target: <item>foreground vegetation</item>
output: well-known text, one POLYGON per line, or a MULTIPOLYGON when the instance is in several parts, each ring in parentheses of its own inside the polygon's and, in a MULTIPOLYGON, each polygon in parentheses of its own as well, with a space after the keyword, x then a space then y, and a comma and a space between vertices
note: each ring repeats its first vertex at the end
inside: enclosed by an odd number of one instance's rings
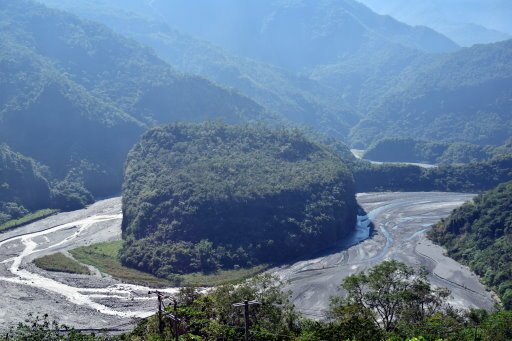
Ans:
POLYGON ((191 288, 183 288, 174 298, 178 304, 177 313, 180 319, 177 329, 167 318, 160 324, 157 316, 142 320, 131 333, 115 336, 92 336, 67 329, 57 323, 51 323, 47 317, 32 318, 10 331, 9 340, 45 341, 49 340, 90 341, 111 340, 122 341, 160 341, 174 339, 175 333, 179 332, 179 340, 240 340, 244 338, 244 327, 243 308, 233 307, 234 303, 249 299, 261 303, 249 307, 250 334, 251 340, 337 341, 341 340, 362 341, 400 341, 404 340, 417 341, 435 340, 444 341, 506 341, 512 339, 512 312, 502 311, 491 313, 480 310, 459 311, 448 305, 445 300, 450 294, 447 289, 430 287, 424 271, 414 269, 396 261, 386 261, 365 273, 349 276, 341 285, 348 295, 344 298, 333 296, 329 309, 315 311, 322 320, 316 321, 303 318, 291 304, 288 292, 283 291, 281 282, 269 275, 258 276, 238 285, 225 285, 215 288, 207 294, 202 294, 191 288))
POLYGON ((505 307, 512 310, 512 182, 507 182, 486 193, 475 198, 473 202, 467 203, 455 211, 447 218, 438 223, 430 233, 430 237, 435 241, 446 247, 449 255, 458 261, 467 265, 481 277, 485 283, 493 288, 500 296, 505 307))
POLYGON ((61 253, 57 253, 55 254, 49 255, 38 258, 33 261, 35 265, 42 269, 49 271, 59 272, 63 272, 75 274, 82 274, 89 275, 90 273, 89 269, 85 266, 72 259, 61 253))
POLYGON ((122 264, 165 277, 200 271, 208 273, 223 269, 232 270, 288 260, 321 249, 340 239, 354 228, 357 211, 353 179, 351 173, 338 156, 327 148, 310 140, 300 131, 276 130, 260 126, 237 127, 214 123, 197 125, 178 124, 154 129, 148 132, 129 154, 123 193, 123 238, 125 242, 121 251, 122 264))

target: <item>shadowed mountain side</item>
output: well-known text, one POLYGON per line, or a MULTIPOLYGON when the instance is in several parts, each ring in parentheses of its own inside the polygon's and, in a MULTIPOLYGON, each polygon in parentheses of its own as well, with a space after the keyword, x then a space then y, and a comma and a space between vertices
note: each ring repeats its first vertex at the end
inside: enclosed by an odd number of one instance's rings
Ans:
POLYGON ((278 122, 278 118, 250 99, 232 90, 227 90, 200 77, 187 76, 177 72, 148 49, 111 31, 104 26, 87 21, 83 21, 72 15, 26 0, 5 0, 0 11, 2 29, 0 33, 0 121, 0 141, 5 142, 14 149, 48 166, 52 179, 78 182, 98 196, 110 195, 121 190, 122 168, 128 151, 143 131, 155 124, 177 121, 223 120, 230 123, 240 123, 254 121, 278 122))

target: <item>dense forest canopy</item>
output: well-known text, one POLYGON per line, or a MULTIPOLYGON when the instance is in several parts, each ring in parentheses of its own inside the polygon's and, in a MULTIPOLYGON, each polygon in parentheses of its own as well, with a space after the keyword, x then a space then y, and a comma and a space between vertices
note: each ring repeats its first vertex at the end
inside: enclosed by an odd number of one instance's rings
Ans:
POLYGON ((448 217, 435 226, 430 236, 434 240, 445 246, 448 250, 449 255, 459 261, 470 266, 486 283, 498 292, 505 307, 512 309, 512 182, 507 182, 484 194, 477 197, 472 203, 468 203, 456 210, 448 217))
POLYGON ((43 167, 33 160, 13 151, 4 144, 0 144, 0 225, 9 220, 19 218, 30 210, 39 209, 49 207, 50 203, 50 190, 48 181, 45 177, 43 167))
POLYGON ((141 142, 130 152, 126 167, 123 195, 123 236, 126 242, 121 257, 125 264, 163 276, 177 273, 243 266, 264 262, 277 262, 318 250, 341 238, 354 228, 357 211, 352 175, 337 155, 324 147, 311 141, 298 131, 274 130, 257 126, 240 128, 218 124, 209 123, 200 125, 174 125, 154 129, 145 134, 141 142))
POLYGON ((70 11, 84 18, 100 22, 120 33, 154 49, 158 56, 180 71, 201 76, 238 91, 254 100, 272 112, 277 112, 284 116, 288 121, 311 126, 332 136, 342 137, 347 136, 351 125, 358 121, 358 115, 332 87, 323 85, 304 74, 297 74, 285 68, 232 54, 220 47, 177 30, 173 25, 174 21, 162 17, 159 12, 154 11, 149 3, 140 2, 103 0, 92 3, 88 0, 72 0, 63 2, 56 0, 43 0, 45 4, 70 11))
POLYGON ((507 41, 486 45, 478 45, 449 54, 416 58, 405 68, 391 77, 389 86, 381 96, 372 99, 365 95, 362 109, 369 114, 352 129, 350 139, 353 144, 366 146, 372 142, 389 136, 404 137, 429 140, 499 145, 505 143, 511 136, 511 122, 510 118, 512 90, 512 39, 507 41))
POLYGON ((424 168, 416 165, 398 164, 373 164, 360 160, 351 163, 350 167, 353 172, 356 183, 357 192, 388 191, 434 191, 463 192, 472 193, 485 191, 491 189, 501 183, 512 180, 512 155, 498 156, 490 160, 460 165, 445 165, 433 168, 424 168))
MULTIPOLYGON (((217 275, 241 269, 248 274, 324 250, 354 230, 359 209, 354 193, 376 191, 453 191, 475 193, 489 190, 435 225, 429 237, 446 248, 449 255, 472 268, 500 296, 504 309, 512 309, 512 40, 509 35, 482 27, 483 22, 458 22, 454 30, 446 28, 454 14, 465 20, 478 13, 483 1, 496 5, 494 28, 508 30, 512 25, 504 19, 512 7, 505 0, 440 0, 410 2, 401 11, 417 17, 431 6, 460 6, 436 23, 449 37, 417 22, 410 25, 372 11, 362 3, 377 5, 375 0, 210 0, 199 3, 188 0, 0 0, 0 229, 2 233, 54 213, 80 209, 102 197, 123 194, 122 239, 109 248, 116 262, 157 276, 175 284, 185 277, 217 275), (354 158, 347 146, 366 150, 364 158, 379 161, 432 163, 440 167, 427 168, 403 164, 376 164, 354 158), (500 41, 463 48, 470 41, 500 41)), ((376 267, 348 277, 340 286, 346 297, 333 297, 330 307, 316 311, 322 322, 301 318, 277 280, 268 275, 202 292, 184 287, 177 296, 188 339, 241 339, 243 316, 231 304, 253 297, 262 303, 250 311, 254 340, 409 340, 512 340, 511 312, 459 311, 445 304, 450 292, 430 285, 425 271, 387 260, 376 267)), ((175 336, 176 328, 159 333, 155 317, 142 320, 132 333, 103 338, 65 330, 45 318, 21 324, 5 338, 12 340, 159 340, 175 336)), ((20 244, 8 252, 31 251, 25 233, 20 244)), ((380 1, 381 6, 402 6, 403 0, 380 1)), ((60 260, 70 262, 66 252, 59 254, 60 260)), ((9 264, 14 258, 5 258, 1 263, 9 264)))
POLYGON ((509 139, 505 145, 499 146, 488 145, 484 146, 467 143, 458 142, 454 143, 420 140, 409 138, 385 138, 374 143, 366 150, 363 157, 369 160, 384 162, 410 162, 430 164, 440 164, 444 165, 455 164, 464 164, 474 162, 490 160, 495 157, 506 155, 512 153, 512 139, 509 139))

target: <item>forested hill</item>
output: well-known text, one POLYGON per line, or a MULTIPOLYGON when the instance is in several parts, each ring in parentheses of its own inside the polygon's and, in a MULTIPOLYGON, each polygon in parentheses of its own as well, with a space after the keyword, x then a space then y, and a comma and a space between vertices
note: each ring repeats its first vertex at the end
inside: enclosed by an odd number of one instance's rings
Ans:
POLYGON ((123 163, 129 150, 145 130, 154 124, 178 121, 201 121, 207 119, 221 119, 234 124, 256 120, 273 120, 274 116, 248 98, 215 85, 205 79, 179 74, 148 49, 113 32, 101 25, 81 20, 74 16, 27 0, 3 0, 0 9, 0 142, 6 143, 15 151, 32 158, 49 168, 48 172, 51 184, 72 192, 74 188, 80 188, 98 195, 109 195, 120 191, 121 187, 123 163))
POLYGON ((278 262, 321 249, 344 236, 354 228, 357 209, 352 175, 333 152, 305 138, 302 133, 293 131, 277 131, 257 126, 238 127, 207 123, 200 125, 173 125, 148 131, 130 153, 126 167, 123 195, 123 237, 125 241, 121 259, 127 265, 162 276, 169 276, 173 273, 205 271, 251 265, 264 262, 278 262))
POLYGON ((457 50, 457 45, 443 35, 425 27, 414 27, 406 25, 386 16, 379 16, 363 5, 353 0, 320 0, 316 1, 300 0, 287 1, 273 0, 242 1, 234 0, 218 0, 205 2, 199 7, 192 2, 185 0, 157 0, 151 2, 153 9, 163 16, 179 30, 210 41, 239 55, 252 58, 294 70, 300 70, 322 64, 329 64, 354 53, 371 53, 390 43, 394 43, 427 52, 444 52, 457 50))
POLYGON ((432 239, 446 247, 450 256, 463 263, 468 265, 491 286, 499 293, 504 305, 508 309, 512 309, 512 182, 508 182, 476 198, 473 203, 468 203, 453 212, 451 216, 436 225, 430 235, 432 239))
POLYGON ((385 138, 371 145, 364 153, 363 158, 374 161, 387 162, 409 162, 446 165, 453 164, 464 164, 474 162, 489 160, 495 157, 512 154, 512 139, 507 140, 507 143, 501 146, 483 145, 485 146, 466 143, 453 143, 433 141, 420 140, 409 138, 385 138))
POLYGON ((479 45, 450 54, 417 58, 397 75, 393 76, 386 93, 372 99, 365 97, 368 101, 364 104, 369 115, 351 130, 351 141, 356 144, 367 145, 384 137, 395 136, 429 140, 499 145, 504 143, 512 134, 512 101, 512 40, 488 45, 479 45))

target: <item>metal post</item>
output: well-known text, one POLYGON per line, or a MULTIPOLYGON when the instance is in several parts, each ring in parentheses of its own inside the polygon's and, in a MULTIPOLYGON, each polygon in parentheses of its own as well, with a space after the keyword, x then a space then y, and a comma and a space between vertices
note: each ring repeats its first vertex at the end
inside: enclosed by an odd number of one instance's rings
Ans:
POLYGON ((162 312, 162 297, 159 293, 157 297, 158 299, 158 310, 159 328, 159 333, 162 337, 163 336, 164 330, 164 324, 162 312))
POLYGON ((249 339, 249 302, 250 301, 246 300, 244 302, 244 311, 245 329, 245 341, 248 341, 249 339))
POLYGON ((249 323, 250 325, 249 317, 249 306, 252 305, 260 305, 261 303, 257 301, 251 301, 245 300, 242 302, 233 304, 234 307, 239 307, 243 306, 244 307, 245 333, 245 341, 249 341, 249 323))
POLYGON ((154 291, 154 292, 149 291, 148 294, 155 294, 157 295, 158 305, 158 314, 159 326, 158 324, 159 332, 160 336, 163 338, 165 323, 163 317, 163 299, 167 297, 162 293, 158 291, 154 291))
POLYGON ((174 317, 173 322, 174 320, 175 340, 175 341, 179 341, 179 337, 178 322, 177 306, 177 302, 174 298, 173 303, 174 317))

